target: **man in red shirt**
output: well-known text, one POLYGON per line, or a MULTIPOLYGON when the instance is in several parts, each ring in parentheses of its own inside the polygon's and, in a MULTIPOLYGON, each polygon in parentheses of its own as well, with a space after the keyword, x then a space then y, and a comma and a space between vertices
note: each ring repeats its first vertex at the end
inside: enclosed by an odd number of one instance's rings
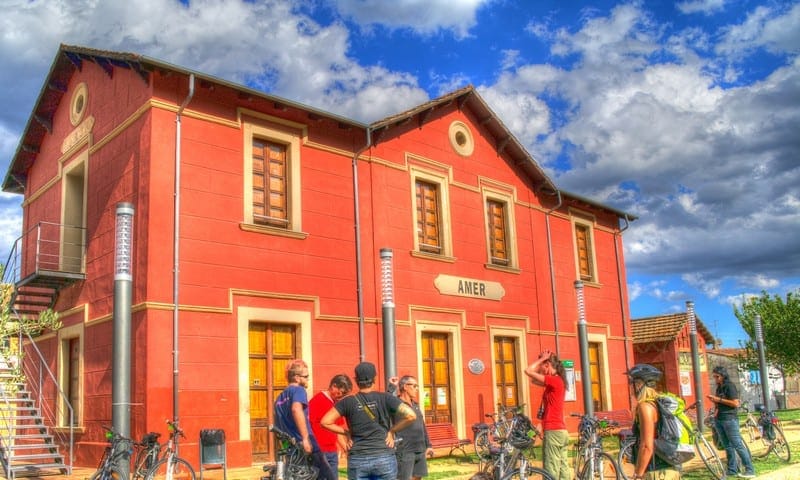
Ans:
POLYGON ((526 368, 525 372, 531 379, 533 384, 544 387, 541 405, 542 413, 540 417, 544 434, 543 449, 543 468, 557 480, 570 480, 572 474, 567 461, 569 438, 564 418, 564 405, 566 381, 566 373, 562 363, 555 354, 548 350, 544 350, 534 362, 526 368))
MULTIPOLYGON (((318 392, 309 402, 309 418, 312 429, 320 448, 328 462, 334 472, 338 472, 339 449, 346 451, 346 436, 336 434, 321 426, 320 420, 334 405, 342 397, 349 394, 352 389, 352 381, 346 374, 338 374, 331 379, 328 389, 318 392)), ((340 418, 339 425, 344 426, 345 422, 344 418, 340 418)))

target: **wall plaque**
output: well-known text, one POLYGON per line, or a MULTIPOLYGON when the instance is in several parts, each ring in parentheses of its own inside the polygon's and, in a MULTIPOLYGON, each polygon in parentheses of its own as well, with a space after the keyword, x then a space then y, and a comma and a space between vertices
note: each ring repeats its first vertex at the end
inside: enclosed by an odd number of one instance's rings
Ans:
POLYGON ((500 283, 496 282, 439 274, 433 282, 440 294, 500 301, 505 294, 504 289, 500 283))
POLYGON ((483 373, 485 369, 484 363, 480 359, 474 358, 468 361, 468 368, 470 372, 477 375, 483 373))

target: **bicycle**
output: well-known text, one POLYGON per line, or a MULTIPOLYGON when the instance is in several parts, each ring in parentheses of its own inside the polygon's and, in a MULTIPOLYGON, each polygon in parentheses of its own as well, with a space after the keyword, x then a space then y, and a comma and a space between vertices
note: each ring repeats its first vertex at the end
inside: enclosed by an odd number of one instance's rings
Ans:
POLYGON ((145 476, 145 480, 172 480, 176 479, 185 480, 195 480, 195 472, 188 461, 178 456, 179 437, 185 437, 183 430, 178 426, 177 422, 166 420, 170 437, 165 447, 165 451, 162 457, 150 468, 145 476))
POLYGON ((622 478, 620 468, 615 458, 603 450, 602 443, 602 437, 611 435, 613 430, 618 427, 618 423, 583 414, 572 413, 571 416, 580 418, 578 439, 573 450, 575 457, 575 471, 577 480, 613 479, 618 480, 622 478))
POLYGON ((521 414, 524 405, 513 407, 508 407, 498 403, 498 412, 485 414, 486 417, 492 420, 492 424, 482 423, 473 425, 474 441, 474 449, 480 461, 487 461, 491 459, 491 449, 498 446, 512 428, 517 414, 521 414))
POLYGON ((124 476, 117 466, 117 462, 121 462, 129 461, 132 445, 131 440, 119 434, 110 427, 103 426, 106 431, 105 435, 110 444, 106 449, 97 470, 91 475, 90 480, 122 480, 124 476))
POLYGON ((145 478, 147 473, 152 467, 161 457, 162 446, 158 440, 160 433, 154 432, 149 432, 143 436, 141 442, 134 442, 135 455, 133 463, 134 467, 132 472, 134 480, 145 478))
POLYGON ((319 472, 318 468, 312 465, 310 456, 306 454, 302 447, 298 445, 295 438, 272 425, 267 428, 276 435, 279 446, 276 457, 276 462, 272 464, 263 465, 263 471, 267 473, 267 476, 261 477, 261 480, 315 480, 318 476, 319 472))
POLYGON ((765 458, 772 452, 781 460, 788 463, 791 458, 791 452, 782 427, 780 419, 772 412, 761 406, 758 407, 759 417, 757 421, 748 407, 744 408, 746 415, 745 421, 741 427, 741 435, 744 442, 751 452, 755 451, 754 458, 765 458))
POLYGON ((533 446, 538 432, 527 417, 520 413, 514 413, 515 418, 512 426, 505 437, 498 439, 498 444, 489 446, 490 457, 488 461, 482 462, 480 472, 492 480, 554 480, 552 476, 544 470, 531 464, 529 459, 525 452, 533 446))

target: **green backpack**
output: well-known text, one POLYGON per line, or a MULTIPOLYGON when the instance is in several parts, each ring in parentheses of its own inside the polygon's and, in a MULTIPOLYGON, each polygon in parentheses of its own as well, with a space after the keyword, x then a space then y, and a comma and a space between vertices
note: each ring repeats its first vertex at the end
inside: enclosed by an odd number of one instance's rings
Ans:
POLYGON ((685 412, 685 403, 683 399, 671 393, 660 393, 656 399, 656 404, 659 416, 656 428, 655 453, 661 459, 674 466, 680 465, 695 457, 695 451, 692 441, 691 433, 693 429, 692 423, 685 412))

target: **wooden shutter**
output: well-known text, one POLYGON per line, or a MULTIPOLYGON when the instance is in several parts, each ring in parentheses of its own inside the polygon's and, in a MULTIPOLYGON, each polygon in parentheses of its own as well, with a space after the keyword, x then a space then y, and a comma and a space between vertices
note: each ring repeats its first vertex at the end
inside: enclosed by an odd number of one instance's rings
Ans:
POLYGON ((515 407, 519 405, 518 387, 517 378, 516 339, 509 337, 494 337, 495 363, 496 391, 498 402, 508 407, 515 407))
POLYGON ((288 211, 288 176, 287 149, 285 145, 254 139, 252 164, 253 176, 253 211, 254 223, 284 228, 288 228, 289 224, 288 211))
POLYGON ((440 207, 439 203, 438 185, 417 180, 416 183, 416 196, 417 224, 419 251, 442 254, 441 243, 440 207))
POLYGON ((593 280, 593 270, 591 252, 591 242, 589 228, 588 226, 576 224, 575 229, 576 244, 578 257, 578 263, 580 276, 582 280, 593 280))
POLYGON ((491 261, 492 264, 508 266, 509 262, 507 244, 507 240, 505 203, 490 199, 486 201, 487 215, 487 226, 489 233, 489 241, 491 261))

